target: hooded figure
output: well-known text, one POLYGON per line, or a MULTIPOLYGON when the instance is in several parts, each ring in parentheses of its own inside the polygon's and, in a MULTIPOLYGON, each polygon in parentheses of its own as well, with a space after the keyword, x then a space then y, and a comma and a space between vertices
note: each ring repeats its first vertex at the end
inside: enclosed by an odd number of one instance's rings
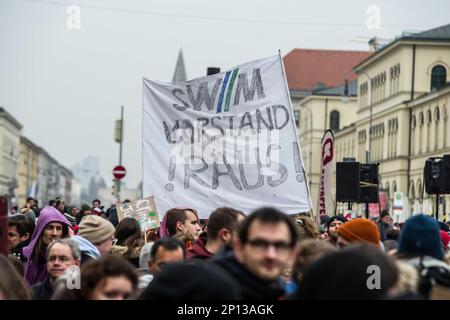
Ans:
POLYGON ((43 234, 45 229, 48 224, 56 222, 62 224, 62 233, 61 238, 69 237, 69 228, 71 228, 71 224, 56 208, 49 206, 42 209, 34 232, 31 241, 29 245, 23 249, 23 254, 27 259, 27 263, 25 264, 24 271, 25 280, 30 286, 38 282, 44 281, 47 276, 46 255, 46 249, 48 244, 45 244, 42 239, 43 234))

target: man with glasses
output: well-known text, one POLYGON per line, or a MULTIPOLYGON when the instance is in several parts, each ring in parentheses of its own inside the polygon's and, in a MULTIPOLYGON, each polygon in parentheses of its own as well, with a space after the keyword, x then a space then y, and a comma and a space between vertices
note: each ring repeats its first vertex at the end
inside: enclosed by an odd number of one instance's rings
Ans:
POLYGON ((241 292, 244 299, 279 299, 284 293, 278 282, 279 277, 283 274, 284 270, 292 266, 293 259, 295 258, 295 250, 297 242, 297 233, 295 227, 287 215, 273 208, 262 208, 257 210, 250 215, 241 223, 238 234, 238 238, 233 251, 219 259, 213 261, 221 267, 239 283, 241 292))
POLYGON ((52 297, 54 290, 53 284, 58 277, 62 275, 71 267, 79 267, 81 255, 80 250, 75 242, 70 239, 59 239, 49 245, 47 252, 47 267, 48 277, 42 282, 37 283, 31 287, 34 300, 48 300, 52 297))

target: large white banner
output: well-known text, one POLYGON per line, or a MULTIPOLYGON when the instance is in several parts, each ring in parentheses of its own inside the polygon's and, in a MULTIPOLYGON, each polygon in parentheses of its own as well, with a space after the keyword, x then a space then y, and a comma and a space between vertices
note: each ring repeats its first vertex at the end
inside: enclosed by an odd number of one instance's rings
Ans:
POLYGON ((321 145, 321 165, 319 185, 318 199, 317 204, 317 221, 320 221, 320 216, 325 215, 331 216, 334 215, 333 212, 331 194, 331 186, 333 170, 334 158, 334 138, 332 130, 326 130, 322 138, 321 145))
POLYGON ((262 206, 273 206, 289 214, 311 211, 310 199, 303 173, 303 164, 300 148, 281 57, 275 56, 270 58, 255 61, 238 66, 226 72, 181 83, 166 83, 143 79, 143 183, 144 195, 153 195, 161 218, 168 209, 175 207, 191 207, 197 209, 201 218, 208 218, 211 212, 219 207, 229 206, 247 213, 262 206))

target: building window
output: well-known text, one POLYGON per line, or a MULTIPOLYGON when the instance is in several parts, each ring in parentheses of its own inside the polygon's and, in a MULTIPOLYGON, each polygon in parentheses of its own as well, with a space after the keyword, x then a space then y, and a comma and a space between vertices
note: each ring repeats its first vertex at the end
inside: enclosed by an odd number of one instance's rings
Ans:
POLYGON ((339 112, 337 111, 332 111, 330 114, 330 128, 334 131, 338 131, 339 129, 339 112))
POLYGON ((431 77, 431 90, 433 91, 438 90, 445 86, 446 84, 446 78, 447 76, 445 67, 441 65, 437 65, 432 68, 431 77))

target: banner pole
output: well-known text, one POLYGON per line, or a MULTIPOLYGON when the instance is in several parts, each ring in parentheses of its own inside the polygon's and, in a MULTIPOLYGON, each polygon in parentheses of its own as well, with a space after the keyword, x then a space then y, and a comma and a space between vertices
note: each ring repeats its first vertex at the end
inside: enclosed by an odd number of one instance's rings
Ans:
POLYGON ((290 108, 291 112, 290 117, 291 115, 291 121, 293 122, 293 126, 295 131, 295 134, 296 142, 299 147, 299 153, 302 164, 302 172, 304 177, 305 185, 307 191, 310 209, 311 215, 311 217, 314 217, 313 207, 311 199, 311 197, 308 180, 306 172, 303 165, 303 158, 301 152, 300 144, 297 129, 296 122, 295 124, 294 110, 290 96, 284 65, 281 55, 281 51, 282 50, 278 49, 278 56, 280 60, 281 69, 284 80, 285 87, 287 98, 290 108))

